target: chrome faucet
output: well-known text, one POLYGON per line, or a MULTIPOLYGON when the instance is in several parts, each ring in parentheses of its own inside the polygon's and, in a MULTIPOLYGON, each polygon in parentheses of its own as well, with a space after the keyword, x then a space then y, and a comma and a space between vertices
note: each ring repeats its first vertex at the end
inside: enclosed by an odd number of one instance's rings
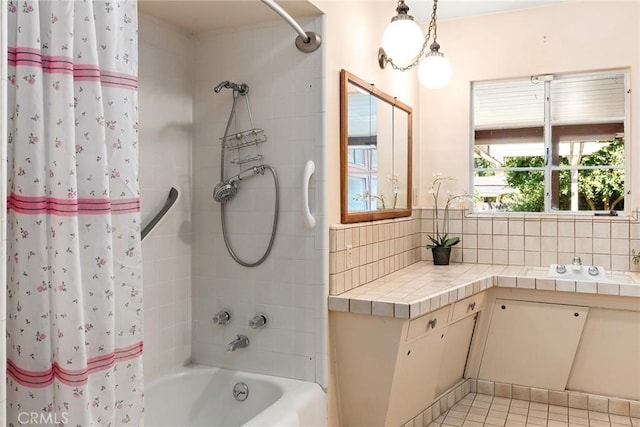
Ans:
POLYGON ((234 351, 238 348, 243 348, 248 347, 249 343, 249 340, 247 336, 238 334, 236 337, 232 342, 228 344, 227 349, 227 351, 234 351))
POLYGON ((582 262, 580 257, 578 256, 574 256, 572 264, 572 269, 575 270, 581 270, 582 266, 582 262))
POLYGON ((260 313, 256 315, 251 319, 250 318, 248 325, 253 329, 258 329, 266 327, 267 321, 267 319, 266 315, 260 313))
POLYGON ((213 318, 213 323, 216 324, 221 325, 225 325, 229 323, 231 319, 231 315, 230 315, 229 311, 224 310, 220 310, 213 318))

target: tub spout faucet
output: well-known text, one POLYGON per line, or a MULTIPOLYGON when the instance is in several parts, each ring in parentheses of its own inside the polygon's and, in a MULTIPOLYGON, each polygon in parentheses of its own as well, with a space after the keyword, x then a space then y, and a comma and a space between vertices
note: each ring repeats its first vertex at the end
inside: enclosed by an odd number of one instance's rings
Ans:
POLYGON ((582 262, 580 257, 578 256, 574 256, 572 264, 572 269, 575 270, 581 270, 582 266, 582 262))
POLYGON ((229 351, 234 351, 238 348, 243 348, 248 347, 249 343, 249 340, 247 336, 243 335, 237 335, 235 339, 230 343, 228 344, 227 349, 229 351))

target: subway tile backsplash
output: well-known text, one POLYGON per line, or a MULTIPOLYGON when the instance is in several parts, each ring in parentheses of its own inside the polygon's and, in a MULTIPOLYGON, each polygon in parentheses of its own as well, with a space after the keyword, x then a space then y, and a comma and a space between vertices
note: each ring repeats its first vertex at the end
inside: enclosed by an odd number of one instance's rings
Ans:
MULTIPOLYGON (((640 271, 640 267, 632 263, 632 250, 640 251, 640 224, 635 213, 633 218, 510 214, 488 215, 470 215, 461 210, 451 210, 450 215, 450 234, 461 236, 461 243, 452 249, 451 262, 475 263, 537 267, 547 266, 553 263, 570 263, 575 255, 580 256, 584 265, 597 265, 609 270, 624 271, 640 271)), ((338 295, 421 260, 432 260, 431 252, 425 248, 434 227, 434 211, 430 209, 415 209, 411 218, 353 224, 339 224, 330 226, 330 295, 338 295)))

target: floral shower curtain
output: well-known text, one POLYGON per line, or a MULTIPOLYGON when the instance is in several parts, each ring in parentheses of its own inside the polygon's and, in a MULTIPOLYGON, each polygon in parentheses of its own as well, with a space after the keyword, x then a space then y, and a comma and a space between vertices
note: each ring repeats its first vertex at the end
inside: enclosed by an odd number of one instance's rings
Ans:
POLYGON ((2 2, 8 8, 9 82, 8 93, 8 149, 9 153, 7 235, 7 420, 10 425, 30 424, 47 425, 110 426, 143 423, 142 354, 142 294, 137 141, 137 12, 135 1, 14 1, 2 2))

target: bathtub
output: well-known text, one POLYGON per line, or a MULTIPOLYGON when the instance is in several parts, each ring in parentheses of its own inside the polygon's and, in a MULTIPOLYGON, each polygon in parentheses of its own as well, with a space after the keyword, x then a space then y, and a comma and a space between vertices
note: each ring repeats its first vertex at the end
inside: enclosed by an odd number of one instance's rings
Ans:
MULTIPOLYGON (((203 426, 247 426, 318 427, 327 425, 327 410, 326 395, 318 384, 309 382, 202 366, 189 366, 178 372, 155 380, 146 385, 145 394, 145 426, 151 427, 162 426, 180 427, 203 426), (244 383, 249 387, 245 401, 238 401, 234 396, 234 386, 238 383, 244 383)), ((245 397, 240 393, 240 398, 245 397)))

